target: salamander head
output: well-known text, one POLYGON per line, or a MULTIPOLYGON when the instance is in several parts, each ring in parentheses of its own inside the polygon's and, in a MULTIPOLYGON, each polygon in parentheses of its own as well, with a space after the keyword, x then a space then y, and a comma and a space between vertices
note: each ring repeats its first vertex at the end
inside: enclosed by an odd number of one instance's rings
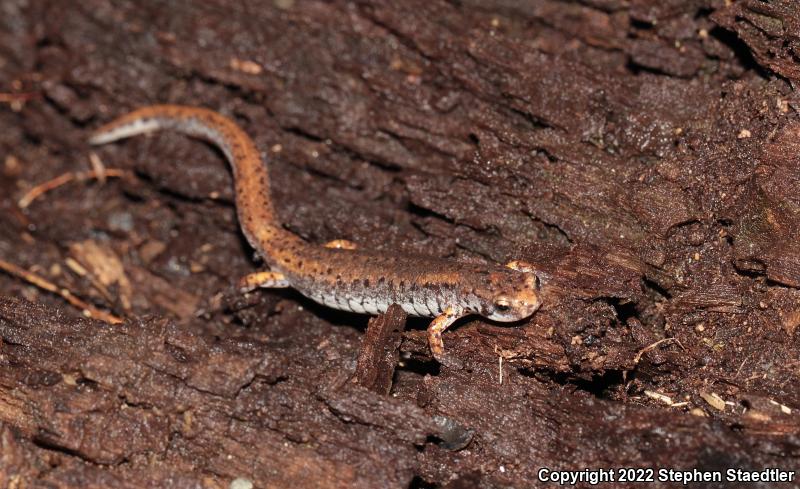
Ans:
POLYGON ((541 306, 540 283, 538 276, 531 272, 522 272, 509 269, 490 273, 486 279, 485 285, 477 294, 480 301, 480 308, 476 313, 491 320, 502 322, 511 322, 523 319, 533 314, 541 306))

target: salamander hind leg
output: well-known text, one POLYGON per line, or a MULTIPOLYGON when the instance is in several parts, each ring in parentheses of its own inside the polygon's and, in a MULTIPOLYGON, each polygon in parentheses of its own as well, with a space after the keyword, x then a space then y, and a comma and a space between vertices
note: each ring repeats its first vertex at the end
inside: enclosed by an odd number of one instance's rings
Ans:
POLYGON ((278 272, 268 271, 263 271, 247 275, 238 281, 238 287, 241 292, 249 292, 254 290, 257 288, 283 288, 291 286, 284 275, 278 272))
POLYGON ((463 316, 457 310, 452 307, 447 307, 443 313, 435 318, 428 327, 428 338, 431 351, 434 357, 439 363, 460 369, 462 365, 460 361, 444 353, 444 346, 442 338, 442 333, 458 319, 463 316))
POLYGON ((350 241, 342 239, 337 239, 329 242, 324 245, 324 247, 329 248, 340 249, 353 250, 357 248, 356 244, 350 241))

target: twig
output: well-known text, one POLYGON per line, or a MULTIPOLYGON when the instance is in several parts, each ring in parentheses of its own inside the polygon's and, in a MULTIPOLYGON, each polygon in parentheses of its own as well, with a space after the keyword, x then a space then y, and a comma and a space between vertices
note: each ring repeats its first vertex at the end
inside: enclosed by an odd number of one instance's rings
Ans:
POLYGON ((680 342, 680 341, 673 337, 664 338, 653 343, 640 350, 637 354, 634 359, 634 365, 638 365, 639 362, 643 354, 655 348, 659 345, 668 341, 674 342, 684 350, 686 350, 680 342))
POLYGON ((67 257, 65 260, 65 265, 76 274, 88 280, 97 291, 110 303, 114 302, 113 298, 105 285, 101 282, 92 274, 72 257, 67 257))
POLYGON ((122 319, 110 313, 100 310, 77 297, 67 289, 59 287, 51 282, 40 276, 15 265, 0 259, 0 269, 11 275, 22 279, 42 289, 59 295, 71 304, 81 310, 87 317, 100 320, 110 324, 119 324, 123 322, 122 319))
POLYGON ((11 103, 31 100, 32 99, 37 98, 41 95, 36 92, 23 92, 21 93, 0 93, 0 103, 11 103))
POLYGON ((499 376, 499 384, 502 385, 503 383, 503 357, 502 355, 497 358, 499 358, 498 362, 499 376))
POLYGON ((73 181, 80 181, 94 178, 99 180, 109 177, 124 177, 132 174, 126 170, 116 169, 108 169, 102 168, 81 172, 72 172, 66 173, 36 186, 27 192, 18 202, 18 206, 23 209, 27 207, 37 198, 43 194, 73 181))
MULTIPOLYGON (((657 341, 649 345, 638 351, 634 358, 633 365, 633 369, 637 366, 640 361, 643 354, 654 349, 659 345, 666 342, 671 341, 677 344, 681 349, 685 351, 684 347, 677 338, 672 337, 668 337, 657 341)), ((627 380, 628 370, 625 370, 622 372, 623 376, 623 382, 627 384, 627 380)))

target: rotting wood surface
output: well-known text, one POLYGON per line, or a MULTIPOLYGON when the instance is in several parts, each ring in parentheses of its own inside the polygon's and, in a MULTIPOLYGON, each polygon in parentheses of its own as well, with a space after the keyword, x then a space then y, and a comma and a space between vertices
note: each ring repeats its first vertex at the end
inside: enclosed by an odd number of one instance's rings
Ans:
POLYGON ((539 487, 536 470, 634 466, 685 469, 799 467, 800 353, 800 123, 795 85, 800 79, 799 11, 791 0, 676 0, 311 2, 288 0, 245 2, 141 2, 6 0, 0 11, 0 257, 128 320, 117 327, 84 318, 61 298, 0 274, 0 487, 226 487, 238 477, 260 487, 539 487), (103 166, 136 176, 61 184, 21 208, 16 204, 32 187, 67 173, 90 171, 88 130, 139 105, 164 102, 200 105, 230 114, 252 135, 269 160, 276 206, 288 228, 314 243, 344 238, 372 248, 481 261, 526 260, 541 268, 548 289, 544 305, 529 321, 510 326, 469 319, 444 335, 447 350, 464 362, 464 369, 441 368, 430 359, 422 322, 391 315, 375 320, 318 307, 294 293, 262 291, 242 298, 229 287, 256 266, 235 222, 230 175, 219 154, 200 142, 164 133, 95 150, 103 166))

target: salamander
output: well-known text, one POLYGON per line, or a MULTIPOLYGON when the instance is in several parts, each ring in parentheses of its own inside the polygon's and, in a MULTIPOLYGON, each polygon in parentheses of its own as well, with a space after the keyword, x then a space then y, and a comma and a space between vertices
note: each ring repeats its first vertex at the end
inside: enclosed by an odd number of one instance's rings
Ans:
POLYGON ((96 130, 89 139, 91 144, 98 145, 153 131, 170 130, 210 142, 222 151, 233 170, 237 216, 244 236, 268 266, 270 270, 252 273, 241 280, 239 285, 243 294, 259 287, 270 288, 292 287, 315 302, 337 309, 372 315, 384 313, 395 302, 409 315, 434 318, 427 330, 431 352, 437 361, 446 362, 442 333, 459 318, 469 315, 478 315, 493 321, 510 322, 521 320, 533 314, 541 306, 540 281, 536 270, 526 262, 512 261, 505 265, 468 263, 433 257, 380 252, 361 249, 349 241, 335 240, 325 245, 310 244, 284 228, 277 217, 271 198, 268 170, 253 140, 232 120, 210 109, 173 105, 155 105, 141 108, 120 117, 96 130))

